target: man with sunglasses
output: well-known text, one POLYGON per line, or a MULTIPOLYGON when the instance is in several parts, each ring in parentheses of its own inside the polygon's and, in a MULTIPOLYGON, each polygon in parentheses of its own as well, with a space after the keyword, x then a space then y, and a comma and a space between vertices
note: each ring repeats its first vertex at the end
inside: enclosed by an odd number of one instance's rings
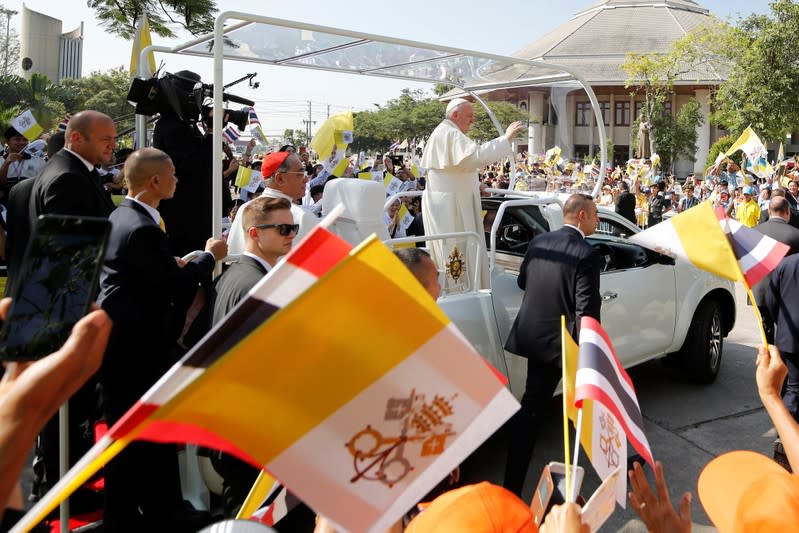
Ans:
MULTIPOLYGON (((287 199, 260 196, 247 203, 240 211, 234 224, 243 227, 245 241, 243 254, 215 282, 215 297, 212 307, 213 312, 212 325, 218 324, 238 303, 275 265, 280 258, 289 252, 299 227, 294 223, 290 209, 291 205, 287 199)), ((223 509, 226 517, 235 517, 237 510, 245 499, 257 476, 259 471, 250 465, 222 452, 211 451, 211 459, 215 469, 223 479, 223 509)))
MULTIPOLYGON (((299 229, 294 238, 295 242, 299 242, 320 220, 310 211, 295 203, 304 197, 308 180, 304 166, 298 155, 292 152, 282 151, 270 154, 263 159, 261 169, 266 186, 261 196, 271 198, 280 198, 289 201, 293 223, 299 225, 299 229)), ((238 255, 244 253, 246 238, 246 229, 238 224, 234 224, 230 231, 227 241, 230 255, 238 255)), ((249 204, 245 203, 242 207, 243 210, 249 204)))
POLYGON ((240 210, 234 224, 241 225, 244 235, 244 249, 239 259, 215 281, 216 295, 213 308, 213 325, 217 324, 265 274, 273 268, 279 259, 290 251, 299 227, 293 220, 290 202, 286 199, 261 196, 245 204, 240 210))

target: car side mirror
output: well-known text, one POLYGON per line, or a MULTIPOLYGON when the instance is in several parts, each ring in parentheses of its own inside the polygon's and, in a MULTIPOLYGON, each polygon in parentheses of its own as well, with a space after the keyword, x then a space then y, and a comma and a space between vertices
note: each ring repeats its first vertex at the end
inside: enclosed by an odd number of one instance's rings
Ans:
POLYGON ((669 265, 675 265, 675 259, 669 256, 663 254, 657 253, 656 256, 656 261, 658 264, 669 265))
POLYGON ((519 224, 512 224, 504 227, 503 229, 502 238, 505 242, 517 244, 522 242, 521 238, 523 233, 522 229, 519 224))

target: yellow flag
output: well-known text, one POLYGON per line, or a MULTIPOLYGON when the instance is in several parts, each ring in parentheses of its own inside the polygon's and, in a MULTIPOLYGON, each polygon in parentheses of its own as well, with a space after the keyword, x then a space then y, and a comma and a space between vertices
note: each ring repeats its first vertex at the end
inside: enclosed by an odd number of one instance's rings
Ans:
POLYGON ((420 177, 420 173, 419 168, 416 162, 412 160, 410 167, 410 171, 414 178, 418 179, 420 177))
MULTIPOLYGON (((136 24, 136 33, 134 37, 130 65, 130 76, 135 78, 138 74, 138 63, 141 51, 148 46, 152 45, 149 23, 146 14, 142 14, 136 24)), ((145 69, 144 78, 150 78, 156 70, 156 66, 153 52, 149 52, 147 56, 149 69, 145 69)))
POLYGON ((348 158, 344 157, 337 165, 330 174, 341 178, 348 167, 350 162, 348 158))
POLYGON ((36 140, 44 129, 38 123, 30 110, 27 110, 12 120, 11 125, 17 132, 21 133, 24 137, 30 141, 36 140))
MULTIPOLYGON (((567 416, 576 426, 577 420, 577 409, 574 405, 575 385, 578 361, 579 348, 564 325, 562 328, 563 372, 563 392, 565 399, 567 416)), ((590 461, 593 455, 592 440, 593 422, 593 400, 583 400, 583 420, 581 430, 580 441, 590 461)))
POLYGON ((238 168, 235 180, 235 187, 246 187, 250 182, 252 176, 253 170, 250 168, 240 165, 238 168))
POLYGON ((347 145, 352 142, 354 126, 352 111, 346 111, 331 116, 323 123, 314 135, 310 143, 311 147, 318 155, 322 159, 326 159, 332 155, 334 147, 338 150, 345 150, 347 145))
POLYGON ((373 177, 371 172, 359 172, 358 174, 358 178, 364 180, 370 181, 374 178, 373 177))

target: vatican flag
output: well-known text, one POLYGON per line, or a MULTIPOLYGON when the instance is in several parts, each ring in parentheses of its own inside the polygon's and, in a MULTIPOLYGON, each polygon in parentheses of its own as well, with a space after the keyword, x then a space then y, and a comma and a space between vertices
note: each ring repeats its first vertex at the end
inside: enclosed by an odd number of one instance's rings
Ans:
MULTIPOLYGON (((133 42, 130 65, 130 76, 135 78, 138 74, 138 63, 141 51, 146 47, 152 45, 149 23, 145 13, 136 21, 136 31, 133 42)), ((144 78, 148 78, 152 76, 156 69, 154 54, 150 51, 147 56, 148 60, 146 66, 150 68, 145 69, 144 78)))

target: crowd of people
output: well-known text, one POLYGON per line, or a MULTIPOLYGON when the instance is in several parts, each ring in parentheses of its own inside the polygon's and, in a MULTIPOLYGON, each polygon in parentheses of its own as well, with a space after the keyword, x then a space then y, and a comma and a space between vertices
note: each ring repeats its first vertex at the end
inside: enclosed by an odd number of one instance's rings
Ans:
MULTIPOLYGON (((787 198, 793 211, 799 211, 799 172, 782 167, 778 174, 762 177, 750 174, 745 176, 735 162, 728 160, 703 178, 690 173, 684 180, 677 179, 674 175, 648 171, 643 172, 632 167, 608 169, 596 201, 598 205, 613 209, 641 228, 646 228, 708 200, 717 208, 723 208, 727 215, 748 227, 752 227, 768 219, 768 203, 774 192, 787 198)), ((556 194, 591 193, 598 178, 596 166, 593 175, 574 171, 580 166, 575 163, 567 163, 560 165, 548 164, 540 158, 530 158, 521 153, 516 159, 515 189, 521 191, 533 191, 556 194)), ((482 168, 479 177, 483 189, 509 189, 511 182, 511 166, 508 159, 492 163, 482 168)))
MULTIPOLYGON (((94 436, 84 430, 102 418, 111 426, 211 327, 219 322, 319 220, 325 185, 335 179, 366 178, 387 184, 387 177, 397 178, 393 192, 424 190, 424 197, 402 200, 411 219, 401 221, 401 203, 390 205, 383 219, 390 237, 469 230, 482 226, 479 198, 510 187, 510 166, 502 160, 520 126, 512 123, 504 135, 480 146, 465 137, 473 120, 470 102, 456 98, 422 154, 353 161, 339 177, 306 151, 290 146, 256 158, 252 142, 240 159, 227 148, 221 184, 229 225, 225 240, 205 235, 203 252, 189 262, 180 258, 197 235, 170 240, 170 220, 160 212, 192 184, 193 176, 180 170, 190 163, 157 147, 118 151, 114 122, 102 113, 87 110, 72 117, 64 133, 47 138, 47 158, 24 158, 28 140, 9 128, 0 173, 9 295, 25 277, 20 267, 25 244, 39 214, 61 214, 109 218, 112 228, 100 279, 98 307, 78 323, 62 349, 34 363, 8 365, 0 386, 0 497, 11 510, 23 508, 17 481, 37 432, 43 469, 37 470, 36 497, 53 485, 58 473, 56 408, 68 399, 72 418, 71 465, 89 447, 94 436), (253 190, 233 186, 240 165, 259 171, 264 180, 253 190), (220 276, 212 278, 215 265, 233 256, 220 276)), ((607 175, 598 198, 574 190, 587 190, 599 176, 584 172, 572 182, 566 174, 554 179, 546 164, 519 159, 517 165, 518 188, 570 193, 563 206, 564 227, 531 241, 518 278, 524 297, 505 349, 528 359, 529 371, 521 409, 510 423, 510 442, 503 488, 487 483, 459 487, 457 470, 423 501, 430 501, 394 531, 587 531, 576 503, 557 505, 539 525, 520 497, 538 433, 546 421, 543 414, 559 381, 560 328, 550 320, 564 314, 574 338, 582 315, 600 319, 599 268, 595 250, 583 240, 597 228, 597 205, 612 207, 641 228, 709 200, 749 227, 758 226, 799 251, 799 229, 785 233, 797 219, 799 184, 792 180, 785 191, 770 178, 746 185, 732 162, 717 177, 647 179, 618 170, 607 175)), ((176 445, 134 442, 105 468, 104 531, 195 531, 217 519, 209 513, 188 508, 182 498, 176 445)), ((795 306, 798 254, 785 260, 757 297, 776 345, 758 349, 756 381, 760 397, 778 432, 786 466, 799 469, 799 365, 790 310, 795 306)), ((759 459, 721 456, 712 462, 699 479, 699 497, 715 524, 729 523, 744 529, 753 523, 786 528, 785 516, 738 512, 743 496, 765 476, 795 489, 799 486, 786 471, 766 470, 732 483, 721 475, 734 466, 759 459), (733 493, 726 504, 719 504, 719 490, 733 493)), ((674 508, 669 498, 662 464, 654 468, 654 491, 638 463, 629 473, 631 505, 651 532, 690 531, 690 493, 674 508)), ((232 457, 208 450, 223 483, 223 514, 234 517, 259 471, 232 457)), ((398 249, 396 253, 434 300, 441 294, 440 263, 449 250, 398 249)), ((99 505, 90 496, 73 498, 73 513, 99 505)), ((307 528, 314 528, 306 509, 296 520, 307 528)), ((314 526, 321 533, 333 528, 322 518, 314 526)), ((0 317, 7 315, 10 299, 0 301, 0 317)), ((195 204, 192 213, 211 206, 195 204)))

